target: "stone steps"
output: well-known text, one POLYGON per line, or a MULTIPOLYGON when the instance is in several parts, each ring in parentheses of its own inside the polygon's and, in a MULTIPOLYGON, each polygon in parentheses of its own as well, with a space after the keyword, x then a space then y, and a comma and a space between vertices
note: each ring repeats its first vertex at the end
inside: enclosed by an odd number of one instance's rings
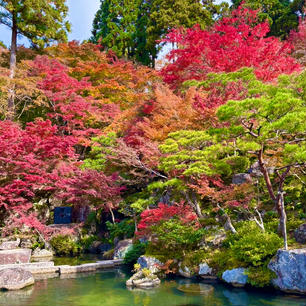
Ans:
POLYGON ((40 262, 26 263, 16 264, 0 265, 0 270, 6 269, 9 268, 21 268, 32 273, 33 274, 54 273, 58 273, 60 271, 59 270, 58 266, 54 266, 54 262, 50 261, 52 262, 40 262))

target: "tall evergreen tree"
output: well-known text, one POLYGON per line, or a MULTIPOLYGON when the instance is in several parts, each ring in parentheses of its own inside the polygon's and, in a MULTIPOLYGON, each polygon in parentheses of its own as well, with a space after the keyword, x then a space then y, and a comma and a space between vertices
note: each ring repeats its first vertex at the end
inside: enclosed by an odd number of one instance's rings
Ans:
POLYGON ((208 0, 204 1, 198 0, 129 0, 101 0, 100 8, 97 12, 94 20, 91 41, 97 43, 100 41, 106 48, 114 50, 120 56, 124 56, 129 58, 133 58, 144 64, 153 66, 160 47, 158 42, 172 27, 190 27, 196 24, 200 24, 203 28, 213 23, 216 14, 220 13, 222 8, 226 8, 226 5, 216 5, 214 0, 208 0))

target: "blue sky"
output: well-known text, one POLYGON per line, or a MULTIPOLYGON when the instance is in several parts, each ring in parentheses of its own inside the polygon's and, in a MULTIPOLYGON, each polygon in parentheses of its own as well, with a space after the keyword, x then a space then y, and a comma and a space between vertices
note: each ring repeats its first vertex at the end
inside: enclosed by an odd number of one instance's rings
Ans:
MULTIPOLYGON (((69 19, 72 25, 72 31, 69 35, 69 40, 73 40, 75 39, 81 41, 90 37, 91 33, 92 22, 95 14, 99 7, 100 1, 98 0, 68 0, 69 12, 69 19)), ((0 24, 0 40, 4 42, 8 47, 10 44, 10 31, 4 26, 0 24)), ((25 39, 20 38, 17 43, 21 44, 26 43, 25 39)))

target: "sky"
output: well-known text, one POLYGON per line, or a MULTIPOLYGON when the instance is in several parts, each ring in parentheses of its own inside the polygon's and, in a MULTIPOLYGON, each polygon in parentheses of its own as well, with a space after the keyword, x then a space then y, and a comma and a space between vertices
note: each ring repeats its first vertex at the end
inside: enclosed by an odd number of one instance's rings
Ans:
MULTIPOLYGON (((91 36, 91 32, 92 24, 95 14, 99 7, 100 0, 69 0, 67 1, 69 8, 69 20, 72 25, 72 30, 69 34, 69 40, 77 40, 81 41, 87 39, 91 36)), ((0 25, 0 41, 3 41, 8 47, 10 44, 10 33, 9 29, 2 25, 0 25)), ((18 38, 18 44, 26 44, 27 40, 23 38, 18 38)))

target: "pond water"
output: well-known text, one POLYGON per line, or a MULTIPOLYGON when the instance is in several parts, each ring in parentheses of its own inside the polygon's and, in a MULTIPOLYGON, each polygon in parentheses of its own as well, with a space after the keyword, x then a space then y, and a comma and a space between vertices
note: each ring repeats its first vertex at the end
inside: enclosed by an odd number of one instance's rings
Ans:
POLYGON ((128 290, 124 284, 129 275, 120 269, 86 275, 68 276, 68 278, 55 278, 36 281, 35 285, 24 290, 13 292, 0 292, 0 305, 3 306, 202 306, 270 306, 306 306, 306 297, 282 295, 275 292, 269 293, 254 291, 249 291, 242 289, 234 289, 218 284, 211 285, 203 284, 202 294, 182 293, 178 287, 191 282, 185 279, 164 280, 159 288, 150 290, 128 290))

